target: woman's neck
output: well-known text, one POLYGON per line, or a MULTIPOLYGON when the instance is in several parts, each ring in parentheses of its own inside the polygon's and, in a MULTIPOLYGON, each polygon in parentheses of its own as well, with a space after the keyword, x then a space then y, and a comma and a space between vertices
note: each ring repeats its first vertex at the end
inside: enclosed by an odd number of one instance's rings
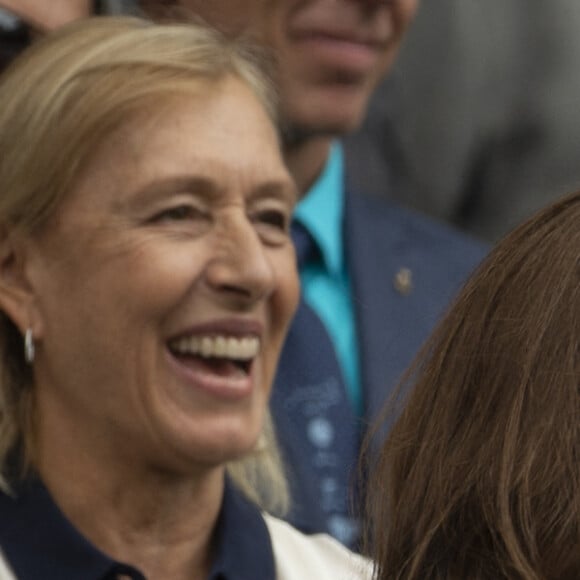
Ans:
POLYGON ((74 20, 86 17, 90 15, 92 11, 92 0, 0 0, 0 8, 5 8, 12 12, 36 30, 43 32, 55 29, 74 20))
POLYGON ((134 566, 152 580, 207 579, 211 564, 211 539, 222 501, 224 485, 224 467, 218 467, 196 477, 179 477, 160 471, 136 471, 132 465, 129 469, 117 468, 114 477, 104 465, 99 471, 94 465, 76 465, 69 469, 53 470, 47 473, 41 469, 41 477, 61 511, 90 542, 113 559, 134 566))

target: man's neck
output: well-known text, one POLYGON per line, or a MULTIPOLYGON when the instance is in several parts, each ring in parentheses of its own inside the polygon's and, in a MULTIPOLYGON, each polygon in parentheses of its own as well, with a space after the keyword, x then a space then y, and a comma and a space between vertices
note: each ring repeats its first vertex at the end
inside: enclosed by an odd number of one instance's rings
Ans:
POLYGON ((301 196, 305 195, 318 178, 323 170, 328 158, 333 138, 326 137, 322 137, 306 139, 286 145, 284 149, 284 158, 291 174, 295 180, 299 192, 301 196))
POLYGON ((89 16, 92 11, 92 0, 51 0, 50 2, 46 0, 0 0, 0 8, 5 8, 23 20, 33 28, 41 32, 53 30, 71 21, 89 16))

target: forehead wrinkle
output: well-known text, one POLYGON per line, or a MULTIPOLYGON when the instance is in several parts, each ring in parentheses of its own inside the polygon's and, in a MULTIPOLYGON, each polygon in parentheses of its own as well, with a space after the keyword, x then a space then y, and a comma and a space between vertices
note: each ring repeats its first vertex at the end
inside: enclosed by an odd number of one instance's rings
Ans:
MULTIPOLYGON (((70 212, 56 223, 52 224, 38 239, 39 249, 49 269, 56 268, 77 269, 84 261, 87 251, 91 250, 94 261, 93 273, 97 275, 99 271, 108 264, 113 263, 129 254, 138 255, 141 251, 138 246, 142 245, 127 236, 118 236, 120 219, 102 220, 95 224, 92 218, 92 212, 85 210, 70 212)), ((92 276, 87 277, 78 277, 74 283, 78 285, 89 283, 92 276)), ((87 269, 80 268, 85 274, 87 269)))
POLYGON ((259 201, 263 199, 275 199, 293 205, 297 203, 299 197, 297 188, 292 180, 289 176, 286 180, 270 180, 258 185, 248 196, 249 201, 259 201))
POLYGON ((201 192, 206 194, 210 200, 218 205, 231 203, 231 197, 240 192, 246 202, 255 200, 260 198, 273 197, 293 203, 298 199, 297 189, 292 179, 286 171, 281 160, 279 166, 272 170, 264 171, 264 167, 256 163, 238 163, 235 169, 229 161, 218 157, 214 158, 199 158, 195 160, 201 169, 191 180, 193 184, 198 183, 201 187, 201 192))
POLYGON ((187 195, 194 197, 200 197, 211 202, 214 199, 221 197, 222 192, 214 181, 205 177, 191 174, 193 175, 179 175, 156 178, 142 186, 138 187, 127 195, 116 198, 114 202, 114 209, 120 210, 129 209, 141 206, 145 207, 150 204, 176 194, 187 195))

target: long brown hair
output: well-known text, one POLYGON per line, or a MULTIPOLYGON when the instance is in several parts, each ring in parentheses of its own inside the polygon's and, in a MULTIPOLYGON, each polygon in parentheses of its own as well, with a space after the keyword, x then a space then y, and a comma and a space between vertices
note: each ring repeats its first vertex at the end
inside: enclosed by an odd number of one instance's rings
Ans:
POLYGON ((378 579, 508 579, 545 580, 580 579, 580 193, 573 194, 539 213, 502 240, 474 274, 406 376, 402 389, 411 391, 383 448, 371 479, 368 512, 378 579))

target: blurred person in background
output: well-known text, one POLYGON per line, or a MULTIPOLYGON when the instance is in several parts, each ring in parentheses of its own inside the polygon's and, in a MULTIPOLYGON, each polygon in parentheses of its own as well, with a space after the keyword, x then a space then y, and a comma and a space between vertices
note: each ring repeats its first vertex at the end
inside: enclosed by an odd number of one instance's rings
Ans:
POLYGON ((580 3, 567 0, 490 0, 483 2, 442 0, 420 3, 418 13, 390 76, 379 86, 371 102, 365 124, 345 142, 349 174, 355 186, 378 198, 389 198, 449 222, 478 237, 495 241, 553 199, 580 187, 580 167, 576 160, 580 144, 580 76, 576 73, 580 65, 580 3), (394 186, 385 189, 385 180, 391 180, 394 186))
POLYGON ((0 71, 38 36, 78 19, 87 17, 91 15, 120 14, 126 11, 132 0, 0 0, 0 71))

